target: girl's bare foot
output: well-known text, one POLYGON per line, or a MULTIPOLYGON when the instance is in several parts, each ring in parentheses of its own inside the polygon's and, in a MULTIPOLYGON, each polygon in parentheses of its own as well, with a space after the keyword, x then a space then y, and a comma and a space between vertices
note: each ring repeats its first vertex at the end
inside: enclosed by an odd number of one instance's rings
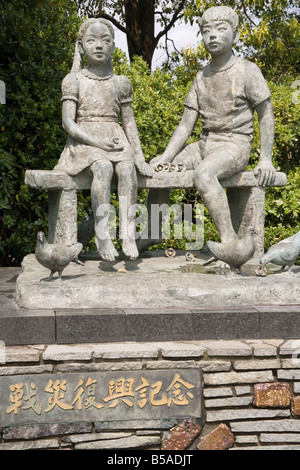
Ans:
POLYGON ((118 258, 119 254, 116 250, 110 238, 105 240, 101 240, 101 242, 98 241, 97 246, 98 252, 102 259, 102 260, 107 261, 114 261, 117 256, 118 258))

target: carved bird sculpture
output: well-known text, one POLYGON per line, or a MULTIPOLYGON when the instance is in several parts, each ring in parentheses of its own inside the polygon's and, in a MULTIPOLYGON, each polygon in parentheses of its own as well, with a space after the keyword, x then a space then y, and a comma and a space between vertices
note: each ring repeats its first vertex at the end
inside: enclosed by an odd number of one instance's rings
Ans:
POLYGON ((264 254, 260 260, 260 266, 256 272, 257 275, 264 276, 266 275, 265 265, 269 262, 282 267, 280 271, 283 272, 287 266, 288 268, 288 273, 293 275, 292 268, 296 260, 300 253, 300 231, 294 235, 286 239, 281 241, 274 245, 270 247, 266 254, 264 254))
POLYGON ((214 261, 220 260, 224 262, 229 265, 232 274, 234 274, 236 269, 238 269, 241 275, 241 266, 251 259, 255 252, 255 244, 253 236, 255 233, 254 227, 249 227, 245 235, 237 239, 237 241, 233 241, 228 243, 219 243, 208 241, 207 245, 213 255, 213 257, 203 264, 207 265, 214 261))
POLYGON ((44 232, 40 231, 37 235, 37 242, 35 252, 35 256, 38 262, 43 266, 49 269, 51 272, 49 277, 44 279, 46 281, 53 281, 53 276, 57 271, 58 275, 58 279, 61 280, 62 273, 65 268, 72 262, 82 265, 84 264, 78 260, 78 256, 82 249, 82 243, 76 243, 71 246, 49 244, 46 239, 44 232))

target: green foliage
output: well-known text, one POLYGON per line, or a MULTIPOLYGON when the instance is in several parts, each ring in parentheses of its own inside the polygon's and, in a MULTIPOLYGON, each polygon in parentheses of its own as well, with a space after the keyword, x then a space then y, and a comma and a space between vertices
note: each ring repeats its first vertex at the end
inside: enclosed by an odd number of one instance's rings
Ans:
POLYGON ((299 203, 300 197, 300 167, 295 168, 287 173, 288 183, 284 188, 275 188, 269 189, 267 193, 266 204, 267 225, 265 230, 266 236, 266 243, 267 247, 280 240, 300 231, 300 207, 299 203))
POLYGON ((125 73, 131 81, 133 92, 133 105, 136 121, 139 131, 145 157, 147 161, 164 151, 171 135, 178 124, 183 111, 183 104, 187 91, 187 86, 178 81, 170 72, 164 72, 158 68, 151 74, 145 63, 140 57, 136 57, 133 63, 124 70, 124 67, 116 67, 116 73, 125 73))
POLYGON ((67 74, 71 66, 75 40, 78 28, 78 20, 71 1, 66 0, 14 0, 4 3, 0 12, 1 21, 0 40, 1 45, 0 58, 1 69, 0 77, 6 84, 6 105, 0 105, 0 265, 19 264, 25 254, 33 250, 37 230, 47 230, 47 194, 36 192, 24 185, 24 170, 29 169, 48 169, 53 168, 62 149, 66 138, 61 126, 61 96, 60 87, 62 78, 67 74))

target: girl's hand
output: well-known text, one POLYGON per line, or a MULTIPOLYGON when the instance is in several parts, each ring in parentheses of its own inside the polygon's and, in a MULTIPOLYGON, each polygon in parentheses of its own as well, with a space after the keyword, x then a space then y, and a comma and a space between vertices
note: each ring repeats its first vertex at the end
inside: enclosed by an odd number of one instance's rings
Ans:
POLYGON ((119 143, 119 139, 117 138, 111 140, 109 139, 104 139, 100 141, 98 141, 98 147, 106 151, 112 152, 115 151, 120 151, 124 149, 124 147, 123 145, 119 143))

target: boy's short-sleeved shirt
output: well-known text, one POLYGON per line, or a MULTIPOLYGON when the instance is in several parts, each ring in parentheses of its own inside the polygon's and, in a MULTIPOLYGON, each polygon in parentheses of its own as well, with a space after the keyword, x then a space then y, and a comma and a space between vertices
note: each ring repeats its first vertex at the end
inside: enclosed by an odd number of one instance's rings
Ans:
POLYGON ((197 74, 185 101, 185 106, 196 110, 200 113, 203 130, 209 132, 224 132, 251 135, 253 132, 253 114, 256 107, 271 96, 268 86, 259 68, 252 62, 233 56, 229 63, 222 69, 218 71, 214 70, 211 64, 207 65, 197 74))

